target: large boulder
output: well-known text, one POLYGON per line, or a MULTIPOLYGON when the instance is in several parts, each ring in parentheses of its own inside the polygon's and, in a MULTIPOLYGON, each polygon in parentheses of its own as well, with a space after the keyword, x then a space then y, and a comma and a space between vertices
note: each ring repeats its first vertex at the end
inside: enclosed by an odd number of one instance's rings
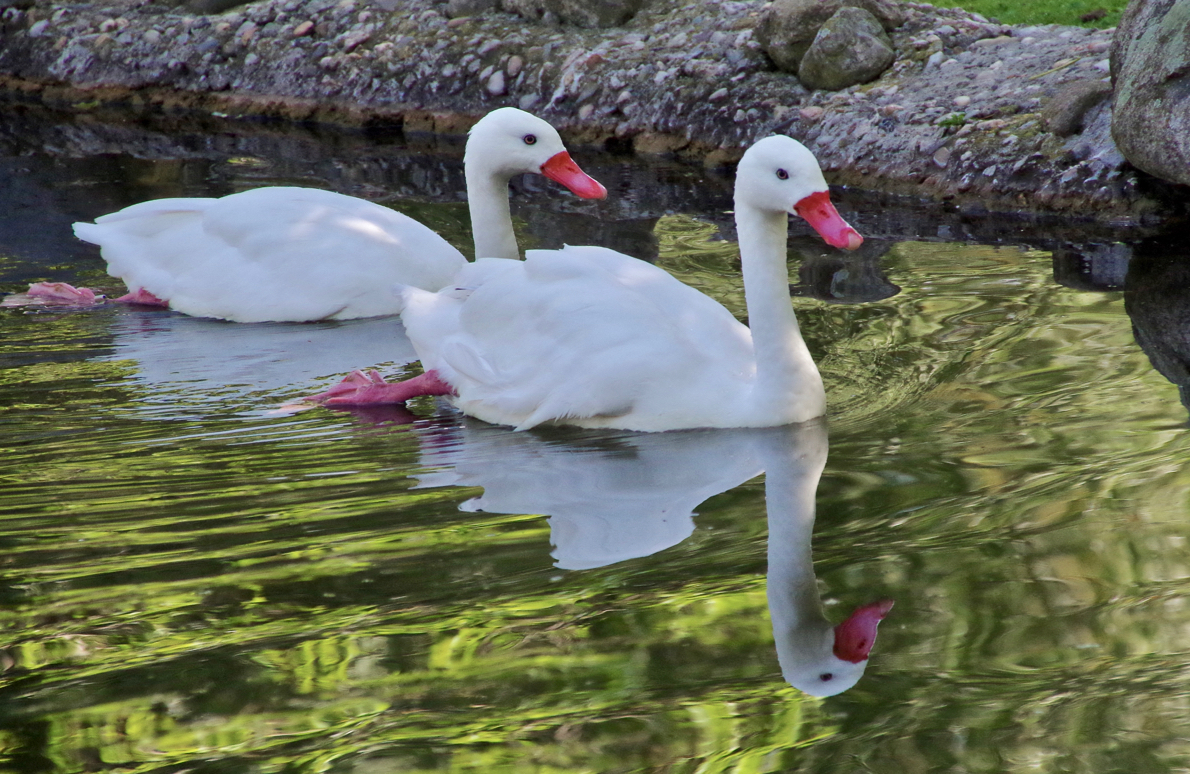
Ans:
POLYGON ((575 26, 589 28, 602 28, 622 25, 634 16, 644 4, 644 0, 502 0, 501 4, 504 10, 518 14, 525 18, 541 21, 555 21, 575 26))
POLYGON ((1135 166, 1159 178, 1190 185, 1190 0, 1131 0, 1124 12, 1114 37, 1111 55, 1113 86, 1113 104, 1112 135, 1121 152, 1135 166))
POLYGON ((858 7, 866 10, 878 19, 885 30, 891 30, 904 24, 905 14, 894 0, 775 0, 760 14, 754 34, 761 47, 780 69, 797 74, 801 61, 823 24, 842 7, 858 7))
POLYGON ((877 18, 867 11, 856 7, 842 7, 822 25, 803 58, 798 70, 798 79, 809 89, 837 90, 875 79, 895 61, 895 49, 877 18))

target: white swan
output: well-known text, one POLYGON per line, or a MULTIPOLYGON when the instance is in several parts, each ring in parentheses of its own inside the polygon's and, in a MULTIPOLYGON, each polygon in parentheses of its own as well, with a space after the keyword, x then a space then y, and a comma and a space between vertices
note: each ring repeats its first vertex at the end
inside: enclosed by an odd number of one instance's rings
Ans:
MULTIPOLYGON (((467 264, 461 253, 425 225, 378 204, 324 190, 290 187, 263 187, 219 198, 174 198, 141 203, 73 227, 78 238, 100 245, 109 273, 124 280, 132 292, 119 300, 162 305, 192 315, 244 322, 346 319, 395 314, 399 306, 390 289, 396 283, 433 291, 445 286, 467 264)), ((511 107, 490 112, 471 129, 463 159, 477 257, 519 258, 508 203, 508 180, 518 173, 540 173, 586 198, 603 198, 607 191, 573 162, 556 131, 547 122, 511 107)))
POLYGON ((806 421, 825 413, 825 395, 819 373, 802 338, 789 298, 786 259, 787 212, 799 214, 831 245, 854 250, 863 240, 833 209, 820 168, 810 151, 788 136, 762 139, 746 152, 736 172, 735 211, 750 329, 737 321, 723 306, 650 264, 600 247, 569 247, 555 251, 528 251, 525 262, 481 260, 466 267, 449 287, 437 293, 404 287, 402 318, 426 373, 396 385, 357 380, 311 399, 329 405, 400 402, 419 394, 449 395, 461 411, 486 421, 526 429, 545 423, 655 431, 701 427, 759 427, 806 421))

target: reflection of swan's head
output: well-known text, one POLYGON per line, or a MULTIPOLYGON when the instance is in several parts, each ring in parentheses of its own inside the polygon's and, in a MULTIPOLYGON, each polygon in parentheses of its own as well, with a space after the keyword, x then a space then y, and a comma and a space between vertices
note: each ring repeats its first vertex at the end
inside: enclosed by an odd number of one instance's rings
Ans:
POLYGON ((843 622, 834 627, 823 613, 817 578, 814 573, 811 546, 815 515, 816 489, 826 461, 827 437, 820 423, 798 426, 784 452, 774 444, 765 463, 765 488, 769 527, 767 591, 780 670, 788 683, 808 694, 821 697, 838 694, 854 686, 863 674, 876 637, 878 624, 894 605, 889 599, 862 606, 843 622))
POLYGON ((469 173, 487 177, 509 178, 520 173, 541 174, 565 186, 580 197, 600 199, 606 197, 606 188, 584 173, 571 158, 557 131, 547 122, 522 110, 507 107, 491 111, 471 128, 467 142, 464 161, 469 173))
POLYGON ((877 631, 877 626, 893 605, 892 600, 883 600, 859 607, 848 619, 832 629, 809 627, 811 631, 795 634, 790 643, 794 647, 779 653, 783 676, 794 687, 810 695, 821 697, 836 695, 854 686, 864 673, 877 631))

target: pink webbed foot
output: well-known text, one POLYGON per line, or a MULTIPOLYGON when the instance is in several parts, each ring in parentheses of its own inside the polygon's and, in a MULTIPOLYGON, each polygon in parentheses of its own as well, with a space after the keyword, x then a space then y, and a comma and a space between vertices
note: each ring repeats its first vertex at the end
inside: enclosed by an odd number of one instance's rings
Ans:
POLYGON ((368 371, 356 370, 328 390, 320 393, 300 398, 299 402, 305 403, 322 404, 328 400, 340 396, 353 394, 374 385, 381 384, 387 384, 381 375, 375 371, 368 371))
POLYGON ((134 291, 114 299, 117 302, 136 305, 169 308, 169 302, 161 299, 141 287, 134 291))
POLYGON ((27 295, 52 303, 61 303, 85 305, 94 304, 103 297, 96 294, 93 290, 83 287, 76 287, 64 282, 43 282, 30 285, 27 295))
POLYGON ((325 392, 303 398, 302 402, 310 402, 332 407, 403 404, 411 398, 423 395, 455 395, 454 388, 440 379, 435 371, 431 370, 413 378, 395 383, 386 382, 376 371, 355 371, 341 382, 325 392))
POLYGON ((31 284, 26 293, 10 295, 4 299, 3 306, 22 306, 33 305, 83 307, 95 306, 103 303, 104 297, 88 288, 77 288, 65 282, 43 282, 31 284))

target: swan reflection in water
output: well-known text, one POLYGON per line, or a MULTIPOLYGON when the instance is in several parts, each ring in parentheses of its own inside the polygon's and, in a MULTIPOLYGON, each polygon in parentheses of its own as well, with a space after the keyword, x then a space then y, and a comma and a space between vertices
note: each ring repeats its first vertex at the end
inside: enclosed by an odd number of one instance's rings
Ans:
MULTIPOLYGON (((481 486, 485 493, 464 503, 463 510, 548 515, 557 567, 573 570, 590 569, 649 555, 676 545, 692 534, 694 509, 705 500, 765 473, 769 534, 768 598, 779 662, 786 681, 815 697, 833 695, 852 687, 864 673, 879 621, 893 604, 887 600, 864 606, 833 628, 824 615, 810 555, 816 490, 827 456, 827 434, 821 421, 776 428, 625 433, 603 431, 517 432, 460 416, 455 422, 429 424, 420 434, 423 474, 418 475, 420 487, 481 486)), ((194 318, 167 312, 122 311, 113 322, 114 352, 102 359, 135 363, 134 381, 145 390, 145 403, 160 402, 172 417, 182 411, 179 402, 224 401, 250 395, 284 396, 369 362, 411 362, 415 357, 397 319, 385 318, 337 323, 262 323, 246 325, 194 318)), ((412 421, 413 416, 384 407, 374 420, 412 421)))
POLYGON ((432 471, 418 475, 419 487, 462 486, 482 487, 485 493, 462 504, 465 511, 548 514, 557 567, 573 570, 589 569, 655 553, 686 540, 694 530, 694 508, 709 497, 735 487, 764 472, 769 532, 767 592, 779 662, 786 681, 813 696, 835 695, 853 686, 864 673, 879 622, 893 605, 888 599, 861 607, 841 624, 832 627, 823 612, 811 556, 816 490, 827 456, 827 435, 823 422, 763 429, 702 430, 641 434, 615 434, 592 431, 555 436, 531 432, 515 432, 463 417, 456 425, 438 425, 422 436, 422 464, 432 471))
POLYGON ((381 363, 398 365, 416 361, 416 356, 398 317, 385 317, 339 322, 242 324, 187 316, 176 312, 119 309, 112 321, 113 351, 99 360, 131 363, 135 369, 130 376, 147 403, 161 402, 179 411, 181 406, 220 402, 255 395, 266 395, 279 399, 338 381, 346 371, 381 363))

